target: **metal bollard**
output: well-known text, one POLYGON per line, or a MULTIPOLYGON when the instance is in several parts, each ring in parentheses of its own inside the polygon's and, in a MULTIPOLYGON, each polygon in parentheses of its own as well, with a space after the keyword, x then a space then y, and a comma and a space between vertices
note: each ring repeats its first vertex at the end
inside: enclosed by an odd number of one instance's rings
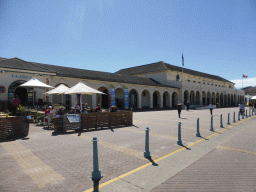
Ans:
POLYGON ((249 109, 249 117, 251 117, 251 109, 249 109))
POLYGON ((235 123, 236 122, 235 119, 235 111, 233 114, 233 122, 235 123))
POLYGON ((228 117, 227 124, 230 125, 230 113, 228 113, 228 117))
POLYGON ((145 142, 145 146, 144 157, 146 158, 150 158, 149 143, 149 130, 150 130, 147 126, 146 131, 145 142))
POLYGON ((220 127, 223 128, 222 117, 222 113, 220 116, 220 127))
POLYGON ((182 145, 181 134, 181 122, 178 122, 178 138, 177 145, 182 145))
POLYGON ((213 115, 211 115, 211 122, 210 131, 214 131, 213 128, 213 115))
POLYGON ((91 179, 94 181, 98 181, 102 178, 100 168, 99 170, 98 157, 97 141, 98 141, 97 137, 93 137, 92 141, 93 143, 93 169, 91 179))
POLYGON ((240 111, 238 111, 238 121, 240 121, 240 111))
POLYGON ((196 135, 197 137, 201 137, 199 130, 199 120, 201 119, 197 118, 197 131, 196 135))
POLYGON ((247 108, 246 111, 246 119, 248 117, 247 114, 247 108))

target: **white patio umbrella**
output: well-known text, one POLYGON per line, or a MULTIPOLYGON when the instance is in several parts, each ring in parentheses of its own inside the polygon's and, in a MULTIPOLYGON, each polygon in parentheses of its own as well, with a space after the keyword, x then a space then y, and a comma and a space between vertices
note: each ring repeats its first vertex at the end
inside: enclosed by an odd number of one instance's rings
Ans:
MULTIPOLYGON (((60 84, 59 86, 47 92, 43 93, 44 94, 56 94, 61 95, 65 94, 65 92, 69 90, 69 88, 63 84, 60 84)), ((63 104, 64 102, 63 101, 63 97, 62 100, 63 104)))
POLYGON ((69 90, 69 88, 63 84, 60 84, 59 86, 47 92, 43 93, 44 94, 65 94, 65 92, 69 90))
MULTIPOLYGON (((79 82, 79 83, 72 87, 67 91, 66 90, 65 94, 71 94, 69 95, 78 94, 82 94, 80 95, 84 94, 90 95, 98 93, 99 94, 106 94, 104 93, 99 91, 88 86, 81 82, 79 82)), ((82 100, 81 95, 80 97, 80 101, 82 100)), ((82 106, 82 102, 80 102, 80 106, 81 104, 82 106)), ((82 108, 81 106, 79 107, 82 108)))
POLYGON ((44 83, 40 81, 35 78, 33 78, 28 81, 20 85, 20 87, 29 87, 33 88, 33 106, 34 104, 34 88, 55 88, 51 86, 44 83))
POLYGON ((256 100, 256 96, 252 96, 254 97, 251 97, 251 99, 256 100))

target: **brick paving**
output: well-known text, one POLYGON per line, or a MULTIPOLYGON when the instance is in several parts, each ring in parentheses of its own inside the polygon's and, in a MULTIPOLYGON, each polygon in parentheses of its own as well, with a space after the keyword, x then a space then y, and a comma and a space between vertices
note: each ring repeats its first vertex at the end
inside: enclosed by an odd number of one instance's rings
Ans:
MULTIPOLYGON (((150 127, 150 151, 154 160, 182 148, 182 146, 177 145, 177 125, 180 120, 182 123, 182 140, 184 145, 188 145, 202 139, 195 136, 196 132, 196 118, 200 117, 200 128, 202 137, 206 137, 214 133, 210 131, 210 114, 209 110, 198 110, 182 111, 181 119, 177 118, 177 111, 171 110, 163 110, 165 111, 136 112, 133 114, 134 126, 99 130, 79 133, 71 132, 67 134, 52 136, 52 130, 43 130, 41 126, 30 125, 30 131, 28 139, 0 143, 0 191, 83 191, 92 188, 93 184, 90 178, 92 169, 92 142, 89 140, 96 136, 99 140, 98 150, 99 156, 99 164, 103 177, 99 183, 103 183, 144 165, 150 162, 143 158, 145 133, 145 127, 150 127), (29 157, 25 153, 17 155, 17 159, 23 158, 22 164, 11 155, 13 151, 5 149, 12 144, 17 143, 22 146, 24 151, 28 151, 32 153, 33 158, 38 158, 38 161, 42 162, 56 173, 58 176, 46 181, 44 187, 36 183, 23 166, 23 164, 31 164, 29 157), (141 158, 139 155, 141 151, 141 158)), ((237 112, 239 108, 225 108, 223 109, 216 109, 213 111, 214 117, 214 130, 219 131, 223 129, 219 127, 219 115, 223 113, 223 123, 224 127, 228 127, 226 123, 227 113, 237 112)), ((44 171, 37 173, 43 177, 50 177, 49 172, 44 171)), ((252 147, 247 149, 245 144, 243 150, 253 151, 252 147)), ((234 124, 231 114, 230 125, 234 124)), ((34 167, 32 171, 37 170, 34 167)))
POLYGON ((240 132, 234 136, 230 137, 227 141, 223 143, 218 147, 200 159, 178 173, 152 190, 152 192, 175 191, 256 191, 256 151, 255 147, 256 143, 256 134, 255 127, 256 121, 254 118, 249 124, 247 123, 242 132, 240 132))

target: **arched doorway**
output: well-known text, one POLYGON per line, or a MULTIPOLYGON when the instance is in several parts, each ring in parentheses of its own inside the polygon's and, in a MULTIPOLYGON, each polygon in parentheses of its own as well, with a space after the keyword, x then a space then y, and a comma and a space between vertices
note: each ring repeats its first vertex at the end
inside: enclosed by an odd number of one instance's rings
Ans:
POLYGON ((200 92, 198 90, 196 93, 196 105, 200 105, 200 92))
POLYGON ((101 94, 97 96, 100 97, 98 96, 102 97, 100 99, 101 108, 109 109, 107 108, 111 107, 109 105, 109 93, 107 88, 105 87, 101 87, 97 90, 102 92, 106 94, 101 94))
POLYGON ((194 100, 195 96, 194 91, 191 91, 190 96, 190 104, 193 105, 195 104, 194 100))
POLYGON ((224 97, 223 98, 223 93, 221 93, 220 96, 220 106, 223 106, 224 105, 223 101, 224 97))
POLYGON ((206 105, 206 94, 203 90, 202 95, 202 99, 203 105, 206 105))
POLYGON ((138 104, 137 91, 133 89, 132 89, 129 94, 129 108, 133 108, 134 109, 138 108, 138 104))
POLYGON ((234 106, 238 105, 237 104, 236 95, 234 93, 234 106))
POLYGON ((169 107, 170 105, 170 97, 168 92, 166 90, 163 94, 163 107, 169 107))
POLYGON ((207 92, 207 104, 205 105, 209 105, 211 101, 211 93, 209 92, 207 92))
POLYGON ((175 92, 173 92, 172 97, 172 108, 177 108, 178 102, 178 94, 175 92))
POLYGON ((231 102, 230 95, 231 94, 228 94, 227 101, 227 105, 230 106, 230 100, 231 102))
POLYGON ((219 93, 217 93, 216 96, 216 105, 219 106, 220 104, 219 93))
POLYGON ((185 106, 187 102, 189 97, 189 93, 186 89, 184 92, 184 104, 185 106))
POLYGON ((144 90, 142 93, 141 101, 142 105, 143 108, 147 108, 150 107, 150 94, 148 90, 144 90))
POLYGON ((157 91, 156 90, 153 94, 153 107, 155 108, 160 107, 160 93, 157 91))
POLYGON ((234 105, 233 94, 231 94, 231 106, 233 106, 234 105))
POLYGON ((216 93, 212 92, 212 96, 211 101, 212 105, 213 105, 217 104, 215 102, 216 98, 215 100, 215 94, 216 93))
POLYGON ((16 96, 18 96, 22 105, 29 105, 33 103, 33 89, 29 88, 17 87, 20 85, 26 82, 27 81, 21 80, 19 80, 14 82, 9 86, 8 91, 8 101, 12 103, 13 103, 13 98, 16 96))
POLYGON ((115 90, 116 104, 117 108, 122 109, 124 109, 124 92, 122 88, 118 88, 115 90))
POLYGON ((227 95, 224 95, 224 106, 227 106, 227 95))

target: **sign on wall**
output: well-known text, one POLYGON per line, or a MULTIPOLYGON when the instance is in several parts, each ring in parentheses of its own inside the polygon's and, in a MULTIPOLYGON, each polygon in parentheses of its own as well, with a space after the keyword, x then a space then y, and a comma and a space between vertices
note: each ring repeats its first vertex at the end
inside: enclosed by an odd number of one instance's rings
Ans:
POLYGON ((116 106, 115 97, 115 87, 114 86, 110 84, 111 100, 111 104, 112 106, 116 106))
POLYGON ((125 105, 125 109, 128 109, 129 107, 129 101, 128 88, 125 86, 123 86, 124 93, 125 105))

